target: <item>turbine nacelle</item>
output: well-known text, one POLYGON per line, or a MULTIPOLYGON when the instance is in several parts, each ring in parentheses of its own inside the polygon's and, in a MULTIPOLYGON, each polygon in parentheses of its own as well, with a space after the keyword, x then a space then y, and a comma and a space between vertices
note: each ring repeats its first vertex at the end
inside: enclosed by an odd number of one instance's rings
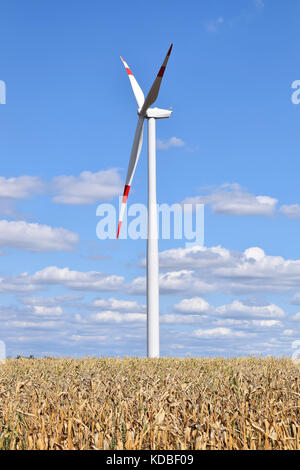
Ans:
MULTIPOLYGON (((172 110, 161 109, 161 108, 156 107, 154 108, 148 108, 145 115, 146 118, 150 118, 161 119, 168 118, 171 116, 172 112, 172 110)), ((140 115, 139 110, 138 113, 138 115, 140 115)))

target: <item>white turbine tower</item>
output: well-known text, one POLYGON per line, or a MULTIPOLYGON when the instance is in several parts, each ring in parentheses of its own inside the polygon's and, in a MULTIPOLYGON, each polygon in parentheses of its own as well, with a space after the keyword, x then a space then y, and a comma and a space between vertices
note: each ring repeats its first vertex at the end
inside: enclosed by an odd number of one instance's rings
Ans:
POLYGON ((158 108, 149 108, 157 99, 161 83, 165 70, 173 45, 171 45, 163 63, 151 88, 146 98, 127 64, 121 56, 121 59, 126 69, 138 106, 138 121, 133 143, 120 212, 117 236, 118 239, 123 218, 129 192, 134 174, 141 150, 143 138, 143 125, 145 117, 148 121, 148 229, 147 252, 147 353, 148 357, 153 358, 159 357, 159 276, 158 243, 157 206, 156 197, 156 119, 170 118, 172 111, 158 108))

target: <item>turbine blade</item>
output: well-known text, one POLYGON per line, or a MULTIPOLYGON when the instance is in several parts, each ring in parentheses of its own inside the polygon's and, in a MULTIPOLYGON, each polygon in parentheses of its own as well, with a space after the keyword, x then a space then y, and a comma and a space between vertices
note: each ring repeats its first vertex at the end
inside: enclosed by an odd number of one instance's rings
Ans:
POLYGON ((142 107, 144 102, 144 96, 143 92, 134 76, 125 60, 121 57, 120 57, 127 72, 131 85, 134 95, 138 105, 138 109, 142 107))
POLYGON ((158 96, 161 83, 170 55, 172 50, 173 44, 171 44, 167 54, 163 63, 151 88, 145 100, 141 110, 140 114, 144 116, 147 110, 156 100, 158 96))
POLYGON ((117 237, 118 239, 123 219, 128 197, 132 181, 140 154, 142 146, 143 138, 143 129, 144 117, 140 115, 137 125, 133 143, 131 153, 127 174, 126 181, 123 194, 123 198, 120 211, 118 227, 117 237))

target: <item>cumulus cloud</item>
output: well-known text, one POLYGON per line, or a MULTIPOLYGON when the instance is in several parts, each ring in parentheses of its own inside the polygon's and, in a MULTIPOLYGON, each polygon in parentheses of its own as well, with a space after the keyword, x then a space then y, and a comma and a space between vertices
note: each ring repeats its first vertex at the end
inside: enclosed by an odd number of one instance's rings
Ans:
POLYGON ((16 203, 22 199, 28 199, 38 194, 45 192, 48 186, 39 177, 24 175, 23 176, 7 178, 3 176, 0 176, 0 212, 4 217, 21 218, 24 216, 16 209, 16 203))
POLYGON ((39 271, 30 276, 29 281, 42 286, 44 284, 49 285, 53 284, 62 285, 70 289, 89 291, 95 291, 100 290, 110 291, 119 290, 123 285, 124 278, 116 275, 109 275, 95 271, 84 272, 71 270, 67 267, 63 268, 59 268, 55 266, 50 266, 39 271))
POLYGON ((186 270, 180 270, 182 271, 170 272, 160 275, 160 287, 163 293, 167 294, 170 293, 179 292, 188 290, 191 292, 207 293, 214 289, 210 285, 201 279, 194 276, 192 271, 186 270))
POLYGON ((226 337, 231 338, 235 337, 242 338, 247 336, 248 335, 244 332, 231 330, 230 328, 218 327, 219 328, 207 329, 199 329, 194 331, 194 335, 201 338, 208 338, 206 339, 215 338, 222 338, 226 337))
POLYGON ((203 269, 208 268, 212 269, 226 265, 234 266, 240 258, 240 254, 226 249, 220 246, 212 247, 203 247, 195 245, 189 248, 178 248, 164 251, 160 253, 160 269, 166 269, 173 270, 202 268, 203 269))
POLYGON ((57 328, 58 327, 58 323, 54 321, 41 321, 39 320, 38 322, 32 321, 23 321, 19 320, 21 321, 13 321, 9 322, 9 326, 14 328, 27 329, 50 330, 49 329, 57 328))
POLYGON ((282 326, 282 322, 281 322, 277 320, 253 320, 253 322, 252 322, 254 326, 264 327, 269 328, 276 326, 282 326))
POLYGON ((31 275, 26 272, 20 274, 16 276, 12 276, 5 278, 0 278, 0 292, 10 292, 23 293, 37 291, 51 285, 59 285, 72 290, 93 291, 119 291, 123 286, 124 282, 124 278, 120 276, 107 274, 95 271, 84 272, 71 270, 67 267, 63 268, 59 268, 55 266, 49 266, 31 275))
POLYGON ((111 311, 106 311, 95 314, 94 314, 90 317, 97 322, 106 323, 140 323, 145 323, 146 321, 146 314, 142 313, 122 313, 111 311))
POLYGON ((24 221, 14 221, 0 220, 0 246, 5 247, 16 248, 22 250, 38 252, 47 251, 70 250, 74 249, 77 245, 79 241, 79 236, 72 232, 63 228, 54 228, 47 225, 41 225, 37 223, 28 223, 24 221))
POLYGON ((161 315, 160 319, 160 323, 165 324, 183 324, 181 325, 188 324, 186 325, 193 324, 197 323, 198 325, 201 320, 207 319, 207 316, 204 315, 200 317, 198 314, 191 315, 187 314, 181 314, 175 313, 177 314, 169 314, 161 315))
POLYGON ((185 146, 185 142, 181 139, 176 137, 172 137, 166 140, 162 140, 158 139, 157 141, 157 145, 158 149, 162 150, 166 150, 172 147, 181 147, 185 146))
POLYGON ((74 303, 83 299, 83 295, 73 294, 62 294, 62 295, 51 297, 34 296, 30 297, 20 297, 19 300, 22 304, 30 306, 41 306, 50 307, 68 304, 70 303, 74 303))
MULTIPOLYGON (((161 268, 160 281, 161 293, 182 296, 175 304, 172 310, 161 305, 160 318, 163 341, 167 349, 171 343, 184 345, 183 353, 190 351, 196 354, 215 354, 223 351, 239 354, 247 354, 265 352, 287 354, 291 351, 291 340, 299 330, 299 315, 288 315, 281 307, 258 298, 245 300, 232 299, 219 305, 212 305, 203 298, 207 292, 223 292, 227 294, 259 292, 289 292, 298 289, 300 278, 300 260, 291 260, 268 255, 259 247, 251 247, 242 252, 233 251, 220 247, 193 247, 163 251, 160 255, 161 268), (251 338, 248 342, 238 339, 251 338), (219 350, 215 348, 216 339, 219 350)), ((121 349, 114 348, 115 354, 122 354, 129 350, 134 354, 143 354, 145 343, 146 306, 134 300, 114 298, 124 291, 124 298, 128 293, 145 295, 145 278, 141 277, 125 282, 124 277, 93 271, 83 272, 64 267, 49 266, 30 274, 25 272, 18 275, 0 279, 0 293, 18 292, 22 295, 21 308, 1 307, 0 314, 5 338, 18 337, 23 344, 28 340, 29 347, 37 340, 39 331, 48 331, 50 340, 71 348, 70 344, 81 343, 73 338, 91 338, 82 341, 84 345, 91 344, 91 350, 81 349, 86 354, 96 354, 97 337, 107 337, 110 349, 101 349, 101 353, 111 352, 112 341, 123 345, 121 349), (54 287, 97 293, 99 297, 86 303, 75 303, 83 297, 73 293, 52 297, 30 295, 31 292, 54 287), (115 292, 107 299, 102 292, 115 292), (132 325, 136 336, 134 340, 127 335, 132 334, 132 325), (85 309, 83 314, 78 315, 78 307, 85 309), (112 338, 111 331, 115 331, 116 338, 112 338)))
POLYGON ((78 205, 91 204, 97 202, 110 200, 117 195, 121 194, 123 184, 118 169, 114 168, 94 173, 90 171, 83 171, 79 176, 69 175, 61 175, 54 178, 50 182, 46 182, 37 176, 24 175, 16 177, 8 177, 0 176, 0 212, 3 216, 18 219, 24 219, 24 215, 16 209, 16 204, 21 200, 28 199, 34 196, 44 193, 53 194, 53 201, 57 203, 78 205))
POLYGON ((272 318, 282 318, 286 316, 285 312, 281 308, 276 305, 272 304, 264 306, 246 305, 245 303, 236 300, 230 304, 221 306, 215 309, 216 314, 224 317, 235 318, 265 318, 263 319, 272 318))
POLYGON ((36 194, 42 193, 45 189, 45 184, 39 177, 23 175, 23 176, 7 178, 0 176, 0 198, 17 199, 22 199, 29 198, 36 194))
POLYGON ((290 329, 285 329, 282 334, 286 336, 292 336, 294 334, 294 330, 290 329))
POLYGON ((278 320, 257 320, 248 318, 245 320, 241 315, 241 319, 237 318, 224 318, 215 320, 213 317, 212 323, 219 326, 233 327, 237 327, 248 330, 262 331, 262 328, 267 329, 275 327, 282 327, 282 322, 278 320))
POLYGON ((256 196, 248 192, 239 185, 235 183, 236 184, 224 184, 207 195, 203 195, 187 198, 181 204, 190 204, 194 205, 199 204, 203 204, 210 205, 214 213, 223 215, 246 216, 269 216, 273 215, 278 201, 277 199, 264 195, 260 195, 256 196))
MULTIPOLYGON (((194 276, 193 271, 187 270, 183 270, 179 271, 171 272, 160 274, 159 279, 160 290, 161 294, 170 294, 178 292, 182 292, 187 291, 195 293, 196 292, 204 294, 209 292, 213 290, 213 287, 201 279, 194 276)), ((127 284, 127 291, 131 294, 144 295, 146 291, 146 277, 139 277, 127 284)))
MULTIPOLYGON (((160 253, 160 288, 162 294, 177 294, 184 293, 188 295, 197 297, 216 291, 234 294, 266 292, 287 292, 298 289, 300 281, 300 260, 291 260, 278 256, 268 256, 260 247, 253 247, 241 252, 236 252, 220 247, 209 247, 191 246, 193 247, 168 250, 160 253)), ((146 289, 146 277, 138 277, 126 283, 123 277, 94 271, 84 272, 53 266, 49 266, 31 275, 25 273, 7 278, 0 279, 0 291, 14 291, 22 293, 40 289, 45 285, 55 284, 64 286, 69 289, 88 291, 122 291, 131 294, 145 295, 146 289)), ((125 301, 97 299, 90 307, 100 308, 107 310, 140 311, 146 306, 141 307, 136 304, 129 304, 125 301)), ((190 313, 207 308, 206 302, 198 299, 195 306, 191 307, 191 301, 178 304, 179 309, 188 309, 187 305, 193 309, 190 313)), ((249 307, 239 305, 238 308, 244 311, 249 307)))
POLYGON ((100 343, 98 342, 102 343, 107 341, 107 340, 111 341, 111 337, 104 335, 81 335, 75 334, 70 337, 71 341, 73 341, 77 343, 100 343))
POLYGON ((188 299, 184 299, 179 303, 174 306, 174 311, 185 313, 203 314, 208 312, 210 309, 210 307, 207 301, 200 297, 196 297, 188 299))
POLYGON ((118 311, 125 312, 142 312, 146 311, 146 305, 140 305, 137 301, 119 300, 114 298, 104 299, 96 299, 89 304, 89 308, 94 308, 102 310, 118 311))
MULTIPOLYGON (((100 308, 110 305, 116 308, 116 300, 124 311, 118 310, 106 309, 90 314, 78 314, 67 313, 48 298, 47 305, 36 305, 38 297, 28 297, 34 300, 24 308, 0 307, 0 313, 3 335, 15 344, 21 344, 21 350, 23 355, 27 346, 27 354, 35 352, 34 348, 38 342, 42 345, 46 336, 37 332, 47 332, 48 341, 60 348, 62 344, 78 354, 79 350, 85 354, 99 354, 99 343, 101 343, 101 353, 109 352, 113 346, 115 354, 127 354, 129 350, 140 354, 144 354, 145 340, 146 312, 126 312, 129 306, 114 298, 107 299, 107 304, 100 302, 100 308), (82 349, 72 349, 75 342, 78 346, 82 342, 82 349), (90 349, 85 348, 90 344, 90 349), (123 349, 118 349, 121 344, 123 349)), ((184 355, 189 351, 194 355, 227 353, 242 354, 259 354, 263 352, 290 351, 291 346, 289 338, 296 334, 297 324, 294 320, 292 326, 286 317, 281 318, 282 322, 277 319, 278 310, 272 306, 267 313, 262 315, 255 309, 259 305, 250 305, 254 309, 241 317, 226 318, 233 309, 222 305, 217 307, 209 305, 208 314, 188 313, 187 301, 191 300, 190 305, 191 309, 203 311, 208 306, 201 302, 202 298, 195 297, 179 303, 182 308, 183 313, 164 314, 162 307, 160 317, 162 341, 165 349, 171 351, 171 344, 181 344, 181 348, 184 355), (219 314, 223 306, 227 312, 225 316, 219 314), (251 338, 251 341, 242 341, 246 338, 251 338), (181 324, 185 328, 178 328, 181 324)), ((240 304, 236 310, 241 311, 247 304, 239 300, 240 304)), ((38 303, 43 304, 43 300, 38 303)))
POLYGON ((284 205, 280 207, 279 211, 286 216, 293 219, 300 218, 300 205, 298 204, 294 204, 292 205, 284 205))
POLYGON ((63 312, 61 306, 49 307, 37 305, 36 305, 34 306, 33 307, 33 314, 38 316, 40 317, 47 316, 45 317, 52 316, 61 316, 63 312))
POLYGON ((80 205, 91 204, 97 202, 110 200, 114 197, 121 194, 123 183, 119 174, 118 169, 110 169, 93 173, 89 171, 83 171, 79 176, 65 175, 54 177, 52 185, 55 194, 53 198, 54 202, 63 204, 80 205))
MULTIPOLYGON (((78 205, 91 204, 97 202, 110 200, 121 193, 123 185, 118 169, 113 168, 93 173, 90 171, 84 171, 77 176, 71 175, 61 175, 53 178, 51 182, 47 183, 37 176, 30 176, 26 175, 8 178, 0 175, 0 209, 2 213, 13 214, 15 201, 29 198, 42 193, 50 192, 54 193, 53 201, 57 203, 78 205)), ((175 138, 171 138, 168 146, 180 146, 180 139, 176 142, 175 138)))
POLYGON ((177 288, 187 289, 188 294, 192 292, 194 287, 205 281, 203 290, 210 291, 216 290, 235 294, 255 292, 287 292, 298 288, 300 281, 300 260, 291 260, 278 256, 268 256, 260 247, 253 247, 242 252, 236 252, 220 247, 206 247, 194 246, 190 248, 168 250, 160 253, 160 269, 169 271, 164 277, 170 278, 170 272, 178 273, 184 271, 184 267, 188 268, 189 283, 180 282, 181 276, 174 274, 177 279, 177 288))
POLYGON ((258 328, 269 328, 282 326, 280 319, 286 318, 286 314, 281 308, 274 304, 250 305, 245 302, 238 300, 233 301, 232 303, 218 306, 209 305, 205 300, 199 297, 184 299, 179 303, 173 306, 174 313, 161 316, 161 323, 188 324, 201 324, 209 326, 213 325, 226 328, 231 327, 249 331, 254 331, 258 328))

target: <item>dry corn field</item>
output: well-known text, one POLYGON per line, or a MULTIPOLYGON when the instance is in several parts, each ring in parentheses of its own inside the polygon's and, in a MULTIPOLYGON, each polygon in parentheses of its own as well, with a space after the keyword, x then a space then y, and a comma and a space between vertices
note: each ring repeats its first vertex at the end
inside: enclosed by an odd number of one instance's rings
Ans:
POLYGON ((133 358, 69 359, 9 359, 5 365, 0 365, 0 449, 151 449, 155 450, 226 449, 300 449, 300 404, 299 369, 288 359, 259 359, 253 358, 219 359, 163 359, 153 360, 133 358))

